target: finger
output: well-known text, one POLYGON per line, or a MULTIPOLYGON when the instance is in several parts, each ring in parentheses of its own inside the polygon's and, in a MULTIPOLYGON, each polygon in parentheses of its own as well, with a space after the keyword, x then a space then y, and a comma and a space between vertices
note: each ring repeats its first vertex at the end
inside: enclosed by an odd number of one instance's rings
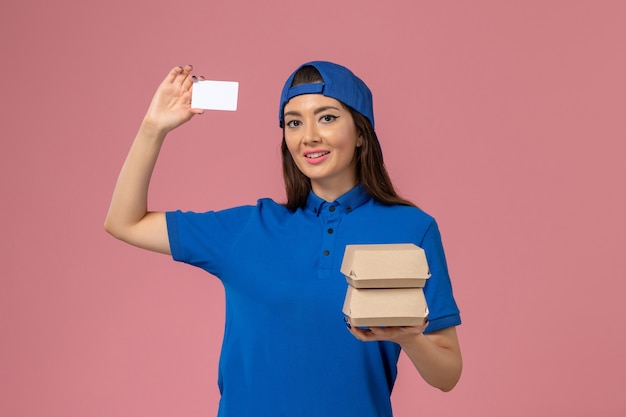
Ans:
POLYGON ((390 334, 394 331, 390 328, 372 327, 370 330, 370 336, 376 338, 380 338, 390 334))
POLYGON ((344 317, 344 321, 347 328, 353 335, 353 336, 362 341, 367 341, 369 340, 370 330, 369 328, 360 328, 352 325, 350 320, 349 317, 344 317))
POLYGON ((197 77, 196 76, 192 74, 193 68, 194 67, 190 64, 184 67, 185 78, 182 81, 182 88, 185 90, 190 90, 193 83, 193 82, 197 81, 197 77))
POLYGON ((193 70, 193 66, 191 65, 187 65, 178 68, 181 68, 181 70, 177 72, 171 82, 173 84, 180 85, 178 86, 184 87, 184 83, 185 83, 187 79, 191 77, 191 71, 193 70))
POLYGON ((352 332, 355 337, 359 340, 365 342, 377 340, 377 336, 374 334, 370 328, 363 328, 353 327, 352 332))
POLYGON ((194 75, 190 75, 184 80, 182 86, 184 90, 188 90, 192 88, 193 83, 197 81, 199 79, 194 75))
POLYGON ((165 81, 169 83, 173 83, 178 75, 182 73, 184 70, 182 66, 178 66, 173 68, 172 68, 168 74, 165 79, 165 81))

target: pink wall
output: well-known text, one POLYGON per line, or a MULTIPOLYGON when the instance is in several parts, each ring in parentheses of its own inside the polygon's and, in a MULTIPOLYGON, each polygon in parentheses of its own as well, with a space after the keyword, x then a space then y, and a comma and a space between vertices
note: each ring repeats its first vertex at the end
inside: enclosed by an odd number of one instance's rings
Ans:
POLYGON ((173 65, 192 63, 205 77, 240 81, 240 108, 236 113, 212 112, 195 119, 169 138, 155 174, 151 203, 155 209, 216 209, 253 202, 260 196, 282 197, 276 114, 279 89, 292 68, 309 59, 329 59, 344 63, 367 80, 374 92, 378 130, 391 174, 400 191, 439 219, 464 323, 459 329, 465 361, 464 377, 454 391, 445 395, 426 386, 404 359, 394 399, 396 416, 622 416, 626 411, 625 334, 620 324, 624 316, 626 225, 624 142, 626 135, 626 1, 336 1, 190 1, 184 2, 110 0, 105 2, 24 0, 0 5, 2 148, 0 154, 1 227, 0 254, 0 417, 211 416, 217 405, 216 369, 223 325, 223 296, 219 282, 198 270, 124 245, 105 234, 102 224, 116 176, 155 86, 173 65))

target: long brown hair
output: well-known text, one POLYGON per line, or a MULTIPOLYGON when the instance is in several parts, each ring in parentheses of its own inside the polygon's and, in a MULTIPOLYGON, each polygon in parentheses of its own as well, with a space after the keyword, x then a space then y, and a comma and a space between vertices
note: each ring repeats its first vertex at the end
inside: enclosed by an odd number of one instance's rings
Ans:
MULTIPOLYGON (((361 183, 365 189, 371 196, 382 204, 416 206, 411 202, 402 198, 396 193, 384 164, 382 150, 377 136, 368 119, 357 111, 342 103, 351 112, 358 134, 362 136, 363 140, 362 146, 357 147, 355 152, 357 181, 361 183)), ((282 156, 283 176, 286 189, 287 200, 286 207, 292 211, 305 206, 311 187, 311 181, 297 167, 287 147, 283 128, 283 135, 281 147, 282 156)), ((305 66, 298 71, 293 80, 292 87, 303 84, 324 82, 320 74, 313 66, 305 66)))

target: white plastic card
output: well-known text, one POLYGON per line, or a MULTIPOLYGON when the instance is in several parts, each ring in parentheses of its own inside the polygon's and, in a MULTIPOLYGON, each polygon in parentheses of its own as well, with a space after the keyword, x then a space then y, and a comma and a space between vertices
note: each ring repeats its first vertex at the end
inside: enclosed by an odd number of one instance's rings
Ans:
POLYGON ((235 111, 237 107, 239 83, 230 81, 199 80, 193 83, 192 90, 191 108, 196 108, 210 110, 216 110, 235 111))

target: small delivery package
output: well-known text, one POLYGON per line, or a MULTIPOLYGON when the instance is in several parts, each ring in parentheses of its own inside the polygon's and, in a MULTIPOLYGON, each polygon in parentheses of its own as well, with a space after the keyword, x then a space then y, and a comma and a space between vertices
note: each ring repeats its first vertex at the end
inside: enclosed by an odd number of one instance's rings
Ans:
POLYGON ((353 325, 360 327, 404 326, 423 325, 428 315, 428 309, 422 288, 430 276, 427 260, 423 249, 413 244, 369 244, 365 245, 346 245, 341 271, 349 284, 343 306, 343 311, 353 325))

